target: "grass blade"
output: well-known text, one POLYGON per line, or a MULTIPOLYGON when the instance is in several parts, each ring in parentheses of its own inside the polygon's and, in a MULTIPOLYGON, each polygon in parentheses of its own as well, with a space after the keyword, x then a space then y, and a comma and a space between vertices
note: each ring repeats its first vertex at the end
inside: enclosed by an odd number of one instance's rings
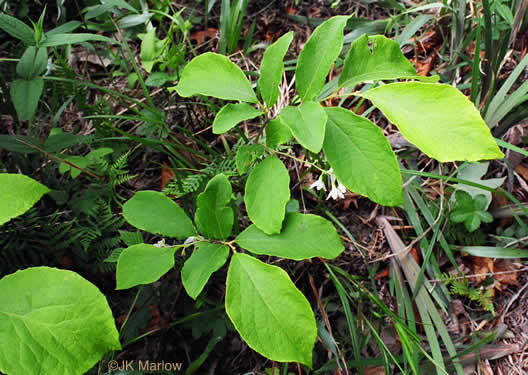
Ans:
MULTIPOLYGON (((429 343, 432 355, 437 367, 436 370, 437 374, 448 374, 446 371, 444 361, 437 337, 439 334, 450 356, 455 356, 457 353, 446 327, 431 298, 425 288, 421 288, 417 294, 416 303, 429 343)), ((411 288, 415 288, 417 279, 419 272, 419 267, 415 260, 407 251, 403 242, 385 217, 377 217, 376 222, 382 227, 388 242, 400 265, 411 288)), ((464 373, 460 363, 456 362, 455 367, 458 375, 463 375, 464 373)))
POLYGON ((480 87, 479 88, 480 74, 480 67, 481 33, 481 28, 480 23, 477 27, 474 54, 472 70, 472 76, 471 93, 470 100, 478 107, 477 101, 480 87))
POLYGON ((525 81, 522 86, 517 89, 514 93, 507 98, 506 95, 517 80, 528 64, 528 55, 526 55, 509 76, 490 102, 485 118, 488 127, 494 127, 511 109, 522 102, 522 98, 528 91, 528 85, 525 81), (500 111, 499 111, 503 105, 505 107, 500 111))
POLYGON ((489 246, 466 246, 462 247, 458 246, 453 246, 453 249, 464 252, 473 256, 492 258, 505 259, 511 259, 524 258, 528 257, 528 250, 524 250, 515 248, 508 248, 489 246))
POLYGON ((324 263, 326 267, 330 274, 330 277, 336 289, 344 309, 345 314, 352 344, 352 348, 354 355, 355 359, 359 365, 358 368, 358 375, 364 375, 364 370, 363 365, 361 360, 360 347, 357 330, 356 329, 355 322, 356 320, 352 313, 345 289, 332 270, 326 263, 324 263))

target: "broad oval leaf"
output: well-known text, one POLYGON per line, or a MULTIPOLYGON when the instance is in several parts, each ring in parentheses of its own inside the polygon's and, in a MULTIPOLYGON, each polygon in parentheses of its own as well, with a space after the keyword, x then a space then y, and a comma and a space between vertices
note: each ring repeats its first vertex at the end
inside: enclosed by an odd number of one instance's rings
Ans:
POLYGON ((269 121, 265 128, 266 134, 266 145, 270 148, 276 148, 280 145, 289 142, 292 138, 292 134, 288 127, 278 118, 269 121))
POLYGON ((32 118, 37 108, 39 100, 42 94, 44 86, 44 80, 41 78, 35 78, 31 80, 18 79, 12 82, 10 92, 13 103, 18 116, 21 121, 26 121, 32 118))
POLYGON ((195 249, 190 258, 185 261, 181 273, 182 283, 187 293, 191 298, 196 299, 205 286, 211 275, 224 265, 229 255, 229 248, 225 245, 218 244, 207 242, 201 242, 195 245, 195 249))
POLYGON ((327 120, 327 115, 324 109, 319 103, 311 101, 307 101, 298 106, 289 106, 284 108, 279 115, 280 119, 290 130, 293 135, 302 146, 315 153, 319 153, 322 147, 325 134, 325 128, 327 120))
POLYGON ((413 82, 393 83, 369 90, 362 95, 369 100, 384 113, 387 118, 398 127, 404 137, 429 156, 441 162, 446 162, 460 160, 474 161, 500 158, 504 157, 494 140, 488 128, 475 107, 460 91, 450 85, 413 82))
POLYGON ((325 154, 337 177, 350 191, 363 195, 375 202, 387 206, 395 206, 403 203, 402 184, 400 172, 396 157, 381 129, 365 118, 358 116, 346 109, 336 107, 334 108, 326 108, 328 119, 325 138, 323 147, 325 154))
POLYGON ((257 103, 258 101, 250 83, 240 68, 233 63, 225 56, 210 52, 198 56, 191 60, 185 67, 180 80, 175 89, 181 97, 188 97, 196 95, 205 95, 227 100, 238 100, 253 103, 257 103))
POLYGON ((232 198, 232 188, 230 183, 224 174, 218 174, 209 181, 204 191, 197 198, 197 210, 195 216, 195 222, 199 232, 207 238, 212 239, 224 240, 228 238, 231 233, 234 221, 234 213, 232 208, 228 205, 232 198))
POLYGON ((183 239, 195 235, 196 233, 191 220, 180 207, 180 206, 160 192, 152 191, 141 191, 137 193, 123 205, 123 216, 129 223, 138 228, 148 232, 178 239, 183 239))
POLYGON ((266 49, 263 56, 260 69, 260 77, 258 81, 258 89, 262 98, 266 104, 268 108, 273 106, 276 102, 280 93, 279 86, 282 80, 282 76, 284 69, 283 60, 292 41, 293 37, 293 32, 289 32, 281 37, 266 49))
POLYGON ((272 360, 282 362, 298 362, 312 368, 312 352, 317 334, 317 330, 314 315, 309 303, 304 296, 295 286, 285 271, 278 267, 266 264, 246 254, 237 253, 232 256, 227 278, 226 293, 226 311, 236 329, 247 344, 255 351, 272 360))
POLYGON ((122 251, 118 259, 116 271, 117 290, 127 289, 142 284, 149 284, 156 281, 170 270, 175 265, 174 255, 177 247, 159 247, 148 244, 138 244, 129 247, 122 251))
POLYGON ((263 112, 254 108, 250 104, 246 103, 241 103, 233 104, 229 103, 222 108, 217 114, 214 120, 213 125, 213 134, 222 134, 228 131, 239 123, 247 120, 255 118, 263 114, 263 112))
POLYGON ((46 267, 35 267, 26 269, 4 277, 0 281, 0 357, 0 371, 10 375, 55 374, 83 374, 92 368, 108 351, 121 349, 118 333, 113 316, 105 297, 97 287, 74 272, 46 267))
POLYGON ((265 151, 265 147, 261 144, 255 143, 256 144, 244 145, 239 147, 236 154, 236 164, 239 175, 245 174, 249 169, 252 163, 258 158, 263 155, 265 151))
POLYGON ((24 213, 32 207, 36 202, 40 200, 43 195, 49 192, 48 188, 31 178, 21 174, 0 173, 0 225, 24 213))
POLYGON ((344 251, 344 247, 340 238, 334 226, 327 220, 317 215, 305 214, 295 212, 291 212, 286 215, 280 234, 268 235, 261 231, 254 225, 250 226, 237 236, 235 241, 239 246, 256 254, 275 256, 296 260, 302 260, 317 257, 332 259, 338 256, 344 251))
POLYGON ((365 34, 353 42, 344 62, 343 70, 339 78, 339 87, 352 87, 359 83, 370 80, 391 80, 401 78, 410 78, 425 81, 438 81, 439 76, 431 77, 427 77, 419 76, 411 63, 405 57, 401 51, 398 43, 382 35, 368 36, 365 34))
POLYGON ((283 163, 275 155, 270 155, 256 166, 250 174, 246 183, 244 199, 249 218, 259 229, 268 234, 280 233, 285 213, 285 207, 290 198, 289 184, 290 180, 288 172, 283 163))
POLYGON ((319 94, 323 87, 327 76, 330 71, 332 65, 341 52, 343 45, 343 31, 349 16, 335 16, 324 22, 316 28, 299 55, 296 71, 296 87, 302 101, 312 100, 319 94))

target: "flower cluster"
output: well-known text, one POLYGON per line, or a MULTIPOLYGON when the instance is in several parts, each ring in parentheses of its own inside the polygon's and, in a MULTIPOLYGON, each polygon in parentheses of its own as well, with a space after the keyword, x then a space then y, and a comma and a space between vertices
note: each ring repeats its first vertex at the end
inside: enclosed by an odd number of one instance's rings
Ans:
POLYGON ((310 185, 310 189, 322 190, 326 191, 326 187, 323 180, 323 175, 328 173, 330 180, 330 186, 331 184, 330 192, 325 200, 327 200, 331 198, 335 200, 340 199, 344 199, 344 195, 347 191, 345 186, 338 181, 331 167, 327 172, 323 173, 314 183, 310 185), (337 181, 337 186, 336 184, 337 181))

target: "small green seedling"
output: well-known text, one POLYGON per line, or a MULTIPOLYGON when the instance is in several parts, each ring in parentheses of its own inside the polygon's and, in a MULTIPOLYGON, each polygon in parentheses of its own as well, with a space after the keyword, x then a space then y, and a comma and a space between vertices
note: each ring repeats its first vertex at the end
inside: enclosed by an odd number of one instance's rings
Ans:
POLYGON ((487 205, 486 196, 482 194, 476 195, 474 198, 469 194, 463 191, 457 191, 455 195, 456 207, 451 213, 449 217, 450 220, 455 223, 462 223, 462 221, 469 232, 473 232, 479 228, 482 222, 489 223, 493 222, 493 217, 487 210, 487 205))
POLYGON ((95 34, 71 33, 82 24, 77 21, 71 21, 47 32, 43 30, 44 11, 36 24, 33 21, 33 30, 27 25, 21 21, 4 13, 0 13, 0 29, 24 43, 27 47, 17 65, 16 70, 18 78, 11 83, 10 95, 19 119, 23 121, 31 120, 36 110, 39 101, 44 89, 44 80, 41 76, 46 72, 48 65, 48 56, 47 47, 76 44, 89 41, 96 41, 113 42, 109 38, 95 34))

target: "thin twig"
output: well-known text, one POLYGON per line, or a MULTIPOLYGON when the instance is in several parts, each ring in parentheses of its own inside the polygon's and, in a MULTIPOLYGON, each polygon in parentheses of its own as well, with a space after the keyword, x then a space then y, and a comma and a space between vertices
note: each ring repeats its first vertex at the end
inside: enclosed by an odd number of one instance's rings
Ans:
POLYGON ((96 174, 76 165, 70 162, 55 155, 51 154, 37 146, 30 143, 22 139, 18 138, 15 135, 14 139, 19 142, 24 144, 25 145, 46 155, 46 156, 62 163, 64 163, 85 173, 91 176, 99 179, 103 179, 104 177, 96 174))

